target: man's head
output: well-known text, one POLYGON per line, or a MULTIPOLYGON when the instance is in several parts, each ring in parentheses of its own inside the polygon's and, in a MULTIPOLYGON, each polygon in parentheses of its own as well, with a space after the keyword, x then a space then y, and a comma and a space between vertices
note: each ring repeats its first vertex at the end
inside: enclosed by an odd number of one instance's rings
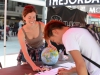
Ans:
POLYGON ((50 39, 51 41, 56 43, 57 44, 62 44, 62 36, 64 32, 64 29, 66 26, 64 23, 56 20, 52 20, 46 24, 44 31, 44 38, 46 39, 50 39))

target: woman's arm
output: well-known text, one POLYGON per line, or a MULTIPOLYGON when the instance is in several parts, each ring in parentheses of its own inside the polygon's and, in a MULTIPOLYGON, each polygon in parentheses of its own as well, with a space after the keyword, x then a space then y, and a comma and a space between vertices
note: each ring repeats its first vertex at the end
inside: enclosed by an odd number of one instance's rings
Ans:
POLYGON ((33 69, 37 66, 35 64, 31 59, 28 53, 25 41, 25 37, 21 28, 18 33, 18 39, 20 43, 20 45, 22 49, 23 54, 27 62, 29 63, 33 70, 35 70, 33 69))

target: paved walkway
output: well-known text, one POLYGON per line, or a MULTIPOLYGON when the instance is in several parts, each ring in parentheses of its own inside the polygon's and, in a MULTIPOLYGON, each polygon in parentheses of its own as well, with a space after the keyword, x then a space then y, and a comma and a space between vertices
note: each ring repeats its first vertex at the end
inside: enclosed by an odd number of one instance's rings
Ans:
POLYGON ((17 64, 17 60, 16 59, 18 55, 19 54, 14 54, 12 55, 7 55, 4 57, 5 56, 0 56, 0 61, 2 65, 3 68, 14 66, 18 65, 17 64))
MULTIPOLYGON (((6 43, 6 51, 5 49, 6 53, 7 54, 14 54, 19 52, 20 48, 19 42, 17 37, 9 37, 8 41, 6 43)), ((3 56, 4 54, 4 41, 2 40, 0 40, 0 56, 3 56)))
POLYGON ((4 41, 2 40, 0 40, 0 61, 2 64, 3 68, 12 66, 16 66, 17 64, 16 58, 17 58, 18 53, 20 49, 20 47, 19 42, 17 37, 9 37, 7 42, 6 43, 6 47, 7 45, 5 52, 6 52, 5 55, 7 56, 4 56, 4 41), (5 63, 4 64, 4 62, 5 62, 5 63))

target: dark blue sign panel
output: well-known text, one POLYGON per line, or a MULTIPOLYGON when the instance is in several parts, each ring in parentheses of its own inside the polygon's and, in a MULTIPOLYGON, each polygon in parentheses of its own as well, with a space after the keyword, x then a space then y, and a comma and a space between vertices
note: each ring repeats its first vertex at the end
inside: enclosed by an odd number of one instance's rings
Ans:
POLYGON ((49 7, 55 6, 55 7, 59 6, 63 6, 74 5, 89 5, 93 4, 91 5, 96 4, 100 4, 100 0, 46 0, 46 6, 49 7))

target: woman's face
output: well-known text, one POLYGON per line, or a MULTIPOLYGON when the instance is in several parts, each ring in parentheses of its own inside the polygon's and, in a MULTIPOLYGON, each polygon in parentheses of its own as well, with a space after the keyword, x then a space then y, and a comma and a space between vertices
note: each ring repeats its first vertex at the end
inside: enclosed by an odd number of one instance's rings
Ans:
POLYGON ((33 25, 36 21, 36 13, 34 12, 30 12, 32 13, 28 13, 25 17, 22 18, 24 19, 26 24, 29 25, 33 25))

